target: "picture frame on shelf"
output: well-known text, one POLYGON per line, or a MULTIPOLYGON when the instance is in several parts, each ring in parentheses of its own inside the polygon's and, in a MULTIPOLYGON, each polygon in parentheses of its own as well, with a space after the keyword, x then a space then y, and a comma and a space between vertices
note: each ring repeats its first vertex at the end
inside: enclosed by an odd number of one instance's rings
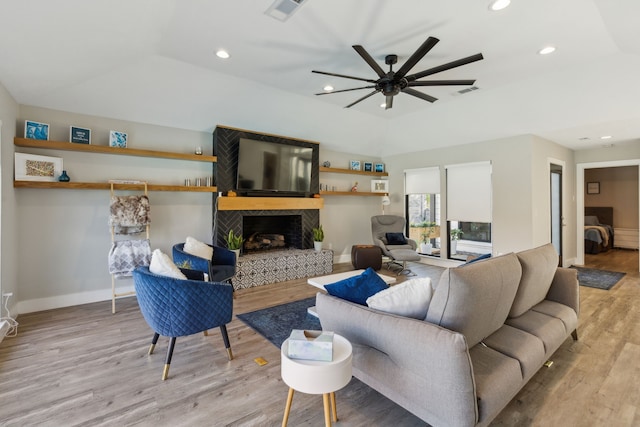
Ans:
POLYGON ((127 148, 127 133, 124 132, 111 130, 110 132, 109 145, 110 147, 119 148, 127 148))
POLYGON ((389 191, 389 181, 387 180, 371 180, 371 192, 376 193, 388 193, 389 191))
POLYGON ((587 182, 587 194, 600 194, 600 182, 587 182))
POLYGON ((91 144, 91 130, 87 128, 83 128, 75 126, 70 126, 70 142, 74 143, 85 144, 91 144))
POLYGON ((366 172, 372 172, 373 170, 373 164, 370 162, 364 162, 364 169, 362 169, 366 172))
POLYGON ((383 163, 375 163, 375 167, 374 171, 377 173, 384 173, 385 171, 385 164, 383 163))
POLYGON ((359 160, 350 160, 349 168, 350 170, 361 171, 361 161, 359 160))
POLYGON ((57 181, 58 177, 62 174, 63 168, 63 159, 58 157, 43 156, 24 153, 15 153, 15 181, 47 181, 52 182, 57 181))
POLYGON ((24 132, 25 138, 29 139, 44 140, 49 140, 49 131, 50 125, 45 123, 38 122, 29 120, 25 120, 25 128, 24 132))

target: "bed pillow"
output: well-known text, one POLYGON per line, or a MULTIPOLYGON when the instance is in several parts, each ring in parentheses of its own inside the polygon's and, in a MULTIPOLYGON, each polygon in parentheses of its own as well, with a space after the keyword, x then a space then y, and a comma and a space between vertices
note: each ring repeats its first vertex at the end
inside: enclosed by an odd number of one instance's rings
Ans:
POLYGON ((190 236, 188 236, 185 241, 184 247, 184 251, 189 254, 202 258, 209 260, 211 260, 213 256, 213 248, 210 246, 190 236))
POLYGON ((186 280, 187 278, 173 262, 169 256, 165 254, 159 249, 155 249, 152 254, 149 269, 152 273, 163 276, 186 280))
POLYGON ((373 295, 389 287, 376 273, 373 269, 369 267, 362 274, 345 279, 325 286, 326 291, 331 295, 362 305, 366 305, 367 299, 373 295))
POLYGON ((403 233, 399 232, 397 233, 386 233, 385 238, 386 236, 387 244, 390 245, 403 245, 407 243, 403 233))
POLYGON ((599 225, 599 221, 597 216, 585 216, 584 219, 584 225, 587 226, 595 226, 599 225))
POLYGON ((367 305, 371 308, 390 313, 422 320, 426 317, 429 305, 433 292, 431 278, 425 277, 408 280, 400 284, 392 286, 373 295, 366 300, 367 305))

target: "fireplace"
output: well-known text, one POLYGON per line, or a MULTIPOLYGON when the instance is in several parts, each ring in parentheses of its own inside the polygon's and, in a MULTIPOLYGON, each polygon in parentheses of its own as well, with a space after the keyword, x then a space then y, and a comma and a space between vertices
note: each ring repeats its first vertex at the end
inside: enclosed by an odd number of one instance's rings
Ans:
POLYGON ((278 249, 292 248, 303 249, 302 222, 302 215, 242 215, 242 234, 245 241, 244 248, 245 252, 251 252, 278 249))

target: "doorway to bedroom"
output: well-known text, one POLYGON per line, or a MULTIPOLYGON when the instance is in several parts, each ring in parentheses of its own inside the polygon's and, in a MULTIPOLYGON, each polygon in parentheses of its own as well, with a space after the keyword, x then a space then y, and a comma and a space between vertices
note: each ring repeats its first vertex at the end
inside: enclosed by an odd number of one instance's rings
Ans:
MULTIPOLYGON (((638 251, 640 244, 640 187, 639 160, 606 162, 577 165, 577 183, 578 263, 593 268, 601 268, 601 259, 608 258, 608 264, 617 259, 626 264, 632 261, 636 270, 640 270, 640 257, 638 251)), ((625 267, 621 263, 620 270, 625 267)), ((614 263, 610 268, 615 269, 614 263)))

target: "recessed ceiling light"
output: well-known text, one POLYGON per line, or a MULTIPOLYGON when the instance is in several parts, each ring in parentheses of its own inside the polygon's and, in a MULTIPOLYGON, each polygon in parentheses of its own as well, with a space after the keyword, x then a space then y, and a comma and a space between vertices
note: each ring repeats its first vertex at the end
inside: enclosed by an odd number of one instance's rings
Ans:
POLYGON ((221 49, 216 52, 216 56, 220 57, 218 58, 226 59, 230 57, 229 53, 226 51, 222 49, 221 49))
POLYGON ((325 85, 327 86, 324 86, 323 90, 326 92, 330 92, 334 90, 334 87, 330 85, 325 85))
POLYGON ((381 104, 380 105, 381 108, 386 108, 386 102, 385 102, 381 104))
POLYGON ((510 0, 495 0, 489 4, 489 9, 492 11, 498 11, 504 9, 510 5, 510 0))
POLYGON ((613 137, 610 135, 604 135, 606 136, 601 136, 601 139, 604 140, 610 139, 613 137))
POLYGON ((546 46, 538 51, 538 54, 542 55, 546 55, 554 52, 557 49, 553 46, 546 46))

